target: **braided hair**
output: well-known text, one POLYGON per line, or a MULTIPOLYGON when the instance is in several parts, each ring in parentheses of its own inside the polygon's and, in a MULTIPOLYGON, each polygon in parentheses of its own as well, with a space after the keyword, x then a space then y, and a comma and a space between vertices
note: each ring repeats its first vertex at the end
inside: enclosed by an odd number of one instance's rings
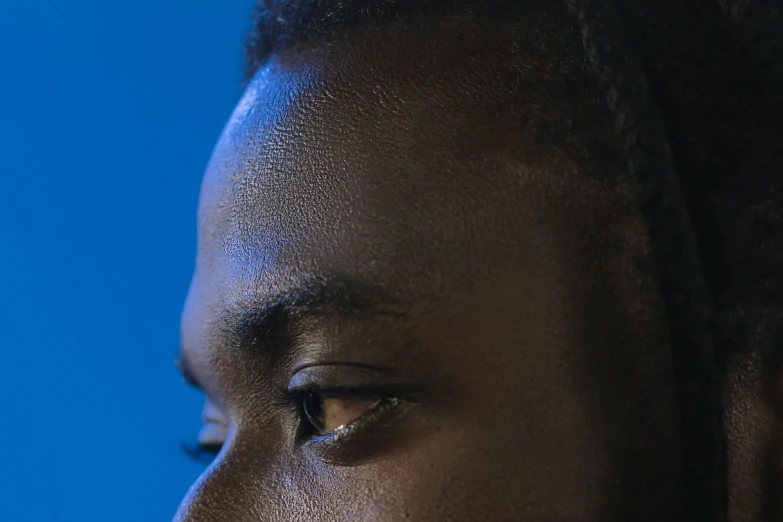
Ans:
MULTIPOLYGON (((779 128, 782 86, 781 41, 783 25, 773 2, 693 2, 623 3, 598 0, 567 0, 568 7, 579 23, 586 52, 602 86, 637 185, 637 199, 649 231, 671 329, 671 343, 684 444, 690 520, 717 521, 727 520, 727 458, 723 405, 732 402, 736 390, 720 384, 770 369, 769 358, 780 360, 783 253, 783 183, 779 128)), ((781 511, 769 492, 762 508, 768 519, 779 519, 781 511)))
POLYGON ((638 59, 624 35, 619 15, 608 0, 566 0, 570 10, 577 17, 588 57, 606 94, 606 100, 615 117, 615 126, 625 151, 629 168, 635 179, 638 204, 647 224, 653 255, 656 261, 670 325, 672 354, 682 430, 685 434, 684 451, 688 458, 685 464, 690 516, 695 521, 720 521, 726 519, 725 444, 723 437, 721 397, 711 324, 713 316, 713 300, 702 270, 692 224, 679 188, 676 168, 672 159, 666 128, 638 59))
MULTIPOLYGON (((635 181, 638 206, 646 222, 670 327, 671 346, 683 438, 689 521, 720 522, 728 520, 729 446, 726 409, 738 395, 730 380, 763 373, 766 382, 774 384, 778 374, 769 374, 768 360, 783 361, 783 208, 783 138, 780 134, 783 103, 783 23, 777 0, 563 0, 581 33, 584 49, 614 117, 615 129, 635 181)), ((330 37, 338 30, 406 19, 416 21, 437 12, 504 13, 534 1, 513 0, 260 0, 247 54, 246 80, 271 53, 305 40, 330 37)), ((780 519, 783 510, 769 497, 764 509, 768 519, 780 519)))

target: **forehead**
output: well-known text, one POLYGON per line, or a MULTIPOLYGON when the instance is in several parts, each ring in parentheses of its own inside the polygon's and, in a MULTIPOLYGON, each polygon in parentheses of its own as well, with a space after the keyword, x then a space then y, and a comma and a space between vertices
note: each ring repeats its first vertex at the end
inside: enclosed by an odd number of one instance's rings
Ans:
MULTIPOLYGON (((481 265, 522 255, 542 241, 542 234, 564 227, 561 198, 572 192, 573 224, 580 222, 575 214, 596 212, 591 193, 602 193, 602 199, 627 196, 617 177, 593 178, 577 169, 572 150, 558 149, 559 143, 573 139, 573 113, 550 90, 563 90, 563 69, 580 65, 560 36, 550 43, 540 34, 525 50, 509 45, 491 24, 492 39, 474 27, 463 34, 456 28, 439 39, 410 35, 394 39, 385 31, 369 30, 338 50, 306 50, 272 59, 254 77, 231 118, 215 150, 204 179, 199 214, 199 252, 195 281, 216 283, 221 291, 211 290, 212 299, 233 300, 243 293, 272 288, 299 273, 327 271, 358 273, 372 279, 387 278, 398 284, 436 273, 462 279, 481 265)), ((579 93, 570 93, 572 101, 579 102, 579 93)))

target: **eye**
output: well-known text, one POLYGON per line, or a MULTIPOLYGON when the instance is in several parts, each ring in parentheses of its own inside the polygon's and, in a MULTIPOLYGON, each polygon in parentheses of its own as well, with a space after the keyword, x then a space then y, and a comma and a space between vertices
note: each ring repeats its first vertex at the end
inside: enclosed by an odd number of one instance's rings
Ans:
POLYGON ((332 433, 356 421, 366 414, 376 409, 382 403, 382 398, 378 396, 330 396, 322 392, 305 392, 301 399, 301 409, 307 421, 318 434, 323 435, 332 433))
POLYGON ((206 399, 202 413, 202 427, 199 431, 196 444, 183 446, 185 453, 196 460, 202 462, 210 462, 220 451, 225 442, 228 435, 228 420, 219 407, 214 404, 210 399, 206 399))

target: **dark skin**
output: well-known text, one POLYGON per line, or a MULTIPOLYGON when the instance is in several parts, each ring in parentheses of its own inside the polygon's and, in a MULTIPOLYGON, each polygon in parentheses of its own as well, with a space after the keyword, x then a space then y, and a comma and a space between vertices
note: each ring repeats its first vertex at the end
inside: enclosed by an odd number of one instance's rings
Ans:
POLYGON ((214 410, 204 438, 227 436, 219 455, 186 497, 175 520, 193 522, 397 520, 683 521, 684 492, 681 448, 666 321, 644 225, 633 198, 630 179, 596 83, 587 70, 576 32, 565 16, 539 14, 527 22, 539 29, 456 17, 437 20, 426 30, 394 26, 361 30, 325 45, 303 45, 272 57, 251 82, 217 146, 205 177, 199 211, 199 247, 196 271, 183 316, 183 365, 206 393, 214 410))

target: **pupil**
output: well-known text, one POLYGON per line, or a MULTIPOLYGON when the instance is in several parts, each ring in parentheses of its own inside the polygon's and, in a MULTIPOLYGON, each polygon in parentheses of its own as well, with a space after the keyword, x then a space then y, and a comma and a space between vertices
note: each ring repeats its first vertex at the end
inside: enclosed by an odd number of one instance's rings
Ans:
POLYGON ((323 430, 323 417, 324 413, 323 408, 323 398, 319 395, 314 393, 310 393, 304 398, 303 405, 304 411, 309 420, 318 431, 323 430))

